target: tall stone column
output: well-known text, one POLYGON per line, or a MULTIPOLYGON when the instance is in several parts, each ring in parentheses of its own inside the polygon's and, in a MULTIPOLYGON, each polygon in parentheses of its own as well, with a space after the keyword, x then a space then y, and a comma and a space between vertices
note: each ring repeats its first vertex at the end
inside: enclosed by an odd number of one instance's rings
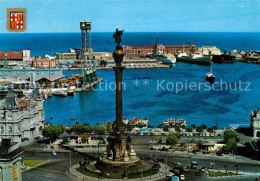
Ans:
POLYGON ((115 38, 115 42, 117 43, 116 49, 113 54, 114 60, 116 64, 114 68, 115 73, 116 89, 116 120, 114 128, 115 141, 114 144, 114 160, 122 160, 125 152, 126 150, 126 142, 125 129, 123 121, 122 110, 123 110, 122 105, 122 76, 124 68, 122 65, 122 63, 124 55, 122 46, 120 46, 121 38, 123 31, 120 31, 116 30, 115 34, 112 36, 115 38))
MULTIPOLYGON (((123 59, 124 55, 122 46, 120 45, 121 41, 121 36, 124 32, 116 30, 115 34, 113 36, 117 45, 113 55, 115 63, 116 63, 113 69, 114 69, 115 73, 116 89, 116 120, 114 125, 113 126, 113 133, 109 136, 108 140, 107 153, 106 151, 105 156, 104 160, 109 160, 110 163, 124 162, 128 162, 129 160, 129 156, 135 154, 132 148, 128 142, 127 141, 127 136, 124 123, 123 122, 123 117, 122 113, 123 109, 122 102, 122 76, 124 68, 122 64, 123 59)), ((136 157, 132 157, 131 162, 140 160, 136 157)))
POLYGON ((134 151, 132 146, 127 138, 127 134, 123 120, 123 116, 122 113, 123 109, 122 102, 122 76, 124 68, 122 64, 123 59, 124 55, 122 46, 120 46, 121 38, 123 31, 118 31, 118 28, 113 36, 117 44, 116 49, 113 54, 114 60, 116 64, 113 68, 115 72, 116 90, 116 120, 113 126, 113 131, 107 139, 108 144, 107 149, 104 153, 104 156, 96 163, 96 167, 100 169, 101 171, 116 174, 121 177, 125 177, 127 171, 132 172, 136 172, 137 170, 141 170, 142 166, 141 162, 134 151))
POLYGON ((116 130, 114 131, 121 132, 123 129, 124 131, 124 126, 122 112, 123 111, 122 104, 122 71, 123 73, 124 68, 120 62, 120 65, 116 65, 114 68, 116 80, 116 130))

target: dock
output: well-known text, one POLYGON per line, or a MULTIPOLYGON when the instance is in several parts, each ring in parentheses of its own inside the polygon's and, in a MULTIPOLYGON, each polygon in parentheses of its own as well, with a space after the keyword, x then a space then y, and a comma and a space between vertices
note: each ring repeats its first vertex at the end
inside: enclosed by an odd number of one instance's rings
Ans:
MULTIPOLYGON (((125 68, 128 69, 147 69, 162 68, 167 68, 171 67, 171 65, 161 64, 159 65, 150 66, 148 65, 138 66, 134 66, 126 65, 125 68)), ((97 70, 106 70, 113 69, 113 66, 109 66, 105 67, 97 67, 97 70)))
MULTIPOLYGON (((160 62, 155 59, 149 59, 143 58, 145 59, 125 59, 122 63, 123 66, 127 69, 143 69, 160 68, 168 68, 172 66, 171 64, 164 64, 160 62)), ((112 60, 105 60, 106 64, 103 64, 97 67, 97 69, 113 69, 114 65, 115 67, 115 62, 112 60)))

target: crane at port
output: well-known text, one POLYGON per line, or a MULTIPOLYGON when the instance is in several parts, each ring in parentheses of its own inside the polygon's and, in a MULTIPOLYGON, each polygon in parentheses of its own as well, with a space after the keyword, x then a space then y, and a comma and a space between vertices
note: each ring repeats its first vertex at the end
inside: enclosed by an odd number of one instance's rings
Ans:
POLYGON ((226 54, 226 51, 223 47, 222 49, 224 54, 226 54))
POLYGON ((157 36, 156 42, 153 49, 153 57, 157 57, 157 53, 159 52, 157 52, 158 46, 158 38, 157 36))

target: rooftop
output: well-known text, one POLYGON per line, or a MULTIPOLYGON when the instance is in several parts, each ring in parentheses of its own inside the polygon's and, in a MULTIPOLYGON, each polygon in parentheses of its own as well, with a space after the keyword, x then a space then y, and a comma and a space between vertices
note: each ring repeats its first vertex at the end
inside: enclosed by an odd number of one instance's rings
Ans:
POLYGON ((18 59, 23 58, 23 52, 21 51, 14 51, 10 52, 0 51, 0 59, 4 59, 5 57, 5 53, 7 53, 7 58, 10 59, 18 59))
MULTIPOLYGON (((50 81, 54 81, 60 79, 65 78, 65 75, 63 73, 59 72, 60 73, 56 73, 50 74, 51 73, 39 74, 40 75, 36 74, 35 76, 35 80, 38 81, 44 78, 50 81)), ((5 81, 13 80, 11 81, 18 80, 28 80, 30 79, 30 75, 28 74, 22 74, 24 73, 16 74, 11 74, 10 73, 6 74, 0 75, 0 78, 7 80, 5 81)))
MULTIPOLYGON (((165 45, 161 44, 158 46, 165 46, 165 48, 183 48, 192 47, 196 47, 196 45, 165 45)), ((152 48, 153 50, 154 46, 154 45, 137 46, 132 46, 124 45, 123 48, 139 49, 143 48, 144 49, 150 49, 152 48)))
POLYGON ((38 62, 43 61, 59 61, 56 59, 37 59, 32 61, 36 62, 34 61, 40 61, 38 62))
POLYGON ((19 144, 15 142, 11 142, 11 139, 7 138, 2 138, 2 142, 0 142, 0 161, 8 161, 13 159, 18 156, 22 154, 23 150, 22 148, 19 148, 19 144))

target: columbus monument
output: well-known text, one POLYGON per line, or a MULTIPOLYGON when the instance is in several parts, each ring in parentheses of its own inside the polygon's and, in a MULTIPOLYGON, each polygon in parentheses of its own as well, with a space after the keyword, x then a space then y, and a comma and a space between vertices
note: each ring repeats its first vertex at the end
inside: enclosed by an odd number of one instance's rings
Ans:
POLYGON ((122 110, 122 76, 124 68, 122 65, 124 55, 122 46, 120 45, 121 41, 121 37, 124 32, 117 29, 113 35, 116 44, 116 48, 113 54, 114 59, 115 63, 114 69, 115 73, 116 89, 116 120, 113 126, 113 130, 112 134, 108 137, 107 141, 108 141, 107 149, 104 153, 103 157, 99 159, 96 165, 99 169, 105 172, 110 172, 115 169, 117 169, 117 173, 127 172, 130 173, 139 169, 142 165, 142 163, 138 157, 137 157, 135 152, 130 144, 127 134, 126 130, 126 126, 123 121, 122 110))

